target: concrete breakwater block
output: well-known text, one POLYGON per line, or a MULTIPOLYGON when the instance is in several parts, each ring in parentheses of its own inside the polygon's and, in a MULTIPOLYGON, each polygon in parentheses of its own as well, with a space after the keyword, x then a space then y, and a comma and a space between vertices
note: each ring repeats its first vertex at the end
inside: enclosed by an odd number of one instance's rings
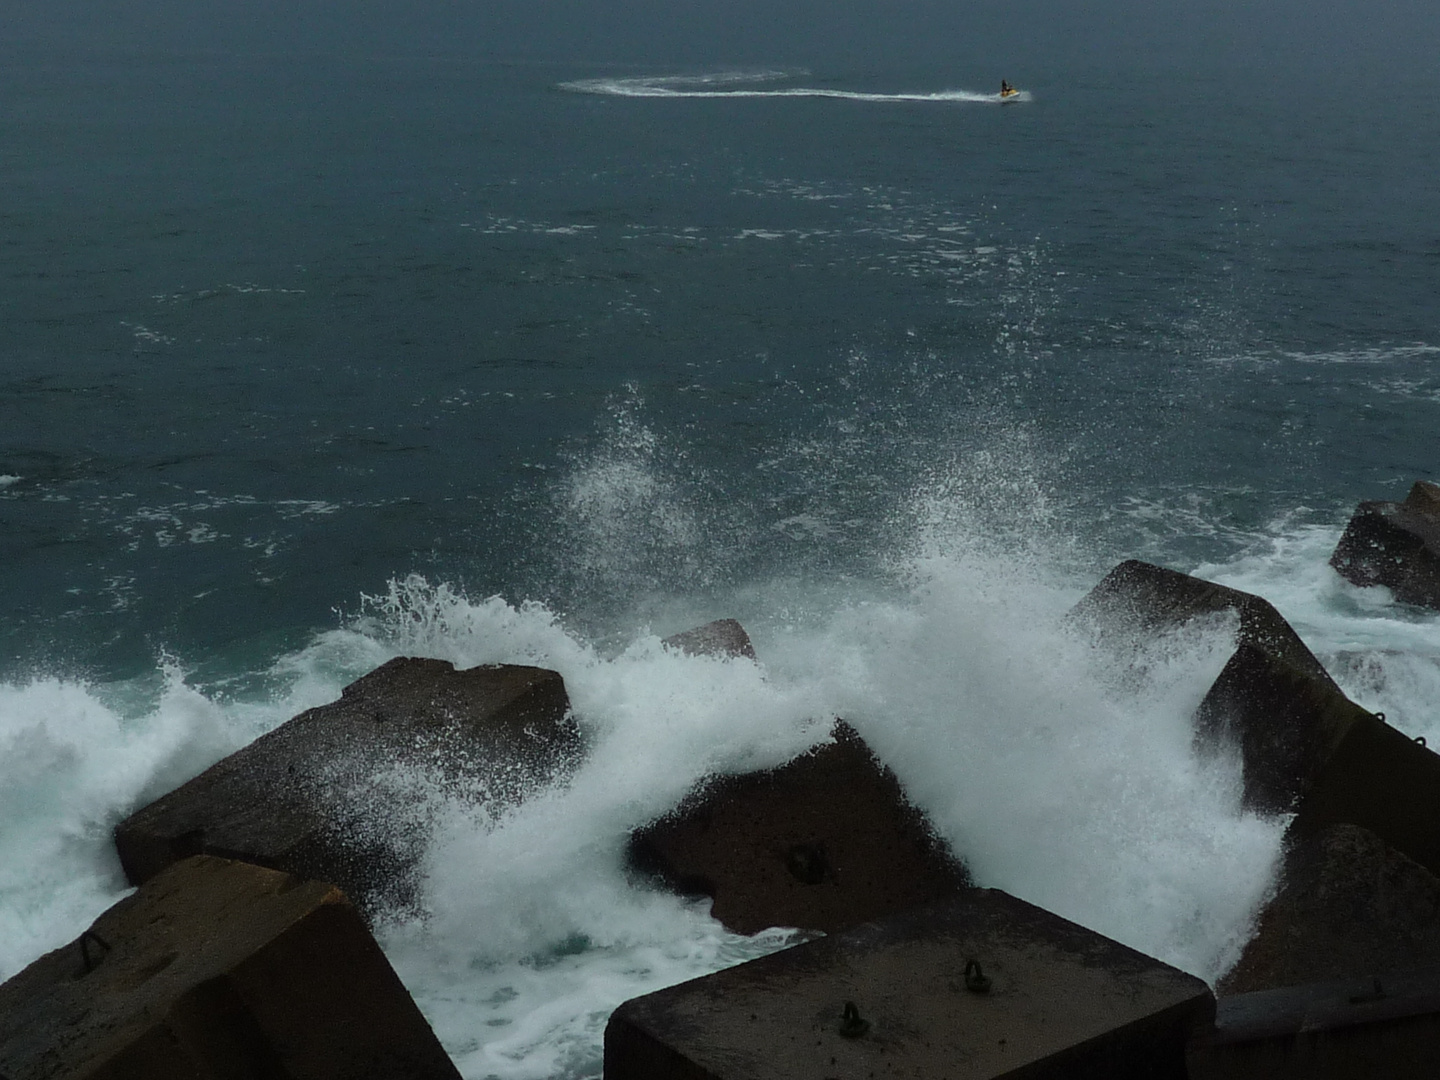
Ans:
POLYGON ((728 618, 713 621, 702 626, 666 637, 661 642, 665 645, 691 655, 729 656, 756 659, 756 654, 747 632, 737 620, 728 618))
POLYGON ((1351 823, 1372 831, 1390 846, 1440 876, 1440 755, 1376 717, 1352 725, 1315 778, 1299 807, 1293 828, 1314 830, 1329 824, 1351 823))
POLYGON ((611 1017, 605 1033, 605 1080, 812 1080, 859 1077, 964 1080, 1005 1077, 1126 1080, 1184 1078, 1186 1040, 1211 1026, 1215 1002, 1203 981, 996 890, 974 890, 941 904, 811 942, 624 1003, 611 1017))
POLYGON ((1424 964, 1440 965, 1440 878, 1388 845, 1370 831, 1350 824, 1332 824, 1308 830, 1302 820, 1287 833, 1286 850, 1277 893, 1264 909, 1256 931, 1236 966, 1220 981, 1219 991, 1227 995, 1342 979, 1364 973, 1396 970, 1424 964))
POLYGON ((773 770, 716 779, 687 798, 673 813, 635 832, 630 847, 631 864, 681 891, 713 897, 712 915, 734 932, 751 934, 772 926, 796 927, 829 933, 941 899, 969 887, 969 876, 918 810, 910 805, 893 773, 878 762, 859 735, 842 720, 835 725, 834 739, 773 770))
POLYGON ((1196 712, 1197 740, 1206 747, 1233 742, 1242 752, 1246 806, 1265 812, 1290 811, 1309 790, 1317 774, 1356 723, 1371 722, 1371 714, 1347 698, 1305 644, 1273 606, 1259 597, 1136 560, 1117 565, 1070 613, 1072 624, 1086 627, 1104 647, 1122 658, 1157 636, 1203 616, 1232 611, 1238 616, 1237 648, 1196 712))
POLYGON ((533 785, 552 779, 579 759, 580 738, 560 675, 546 669, 507 665, 485 666, 459 671, 443 660, 396 658, 345 688, 339 701, 306 711, 127 818, 116 829, 116 844, 129 881, 138 885, 175 861, 198 852, 241 859, 301 876, 335 882, 364 910, 408 901, 423 840, 422 801, 407 785, 406 769, 417 769, 458 796, 514 801, 533 785))
POLYGON ((1136 642, 1143 643, 1205 615, 1233 612, 1238 616, 1237 644, 1249 644, 1303 672, 1323 681, 1330 679, 1324 668, 1275 607, 1261 597, 1138 560, 1125 560, 1109 572, 1069 613, 1070 624, 1083 627, 1103 646, 1123 656, 1136 642))
POLYGON ((1301 668, 1257 645, 1242 641, 1202 701, 1195 715, 1196 733, 1203 746, 1238 745, 1243 760, 1246 807, 1268 813, 1290 811, 1313 790, 1322 771, 1357 726, 1366 727, 1382 723, 1375 715, 1351 701, 1326 673, 1301 668))
POLYGON ((1360 586, 1384 585, 1390 588, 1398 601, 1440 609, 1440 484, 1418 480, 1404 502, 1368 501, 1358 505, 1329 562, 1344 578, 1360 586))
POLYGON ((1388 845, 1440 875, 1440 757, 1349 699, 1274 608, 1260 598, 1141 562, 1118 565, 1071 613, 1073 623, 1092 629, 1100 643, 1123 654, 1128 645, 1206 614, 1232 608, 1239 616, 1238 647, 1196 711, 1197 740, 1206 747, 1229 742, 1242 750, 1246 806, 1264 812, 1295 811, 1308 828, 1348 822, 1372 831, 1388 845))
POLYGON ((1440 968, 1426 968, 1222 997, 1218 1003, 1215 1030, 1192 1041, 1189 1053, 1190 1077, 1197 1080, 1430 1080, 1438 1074, 1436 1047, 1440 1045, 1440 968))
POLYGON ((458 1080, 457 1072, 355 910, 335 887, 242 863, 199 855, 171 867, 102 915, 79 939, 42 957, 0 987, 0 1074, 11 1080, 261 1080, 393 1080, 400 1077, 458 1080))

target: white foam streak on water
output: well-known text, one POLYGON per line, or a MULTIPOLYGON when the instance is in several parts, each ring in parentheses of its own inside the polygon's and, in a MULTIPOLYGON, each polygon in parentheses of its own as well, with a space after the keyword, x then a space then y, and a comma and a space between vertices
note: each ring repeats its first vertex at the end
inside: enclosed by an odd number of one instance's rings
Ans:
MULTIPOLYGON (((792 77, 788 72, 765 72, 761 73, 724 73, 707 76, 670 76, 627 78, 599 78, 570 81, 560 84, 562 89, 583 93, 634 98, 708 99, 729 98, 827 98, 866 102, 969 103, 998 104, 1002 100, 999 94, 957 90, 926 92, 867 92, 818 87, 787 87, 767 89, 737 88, 736 84, 764 82, 792 77)), ((1031 93, 1022 90, 1017 100, 1031 101, 1031 93)))

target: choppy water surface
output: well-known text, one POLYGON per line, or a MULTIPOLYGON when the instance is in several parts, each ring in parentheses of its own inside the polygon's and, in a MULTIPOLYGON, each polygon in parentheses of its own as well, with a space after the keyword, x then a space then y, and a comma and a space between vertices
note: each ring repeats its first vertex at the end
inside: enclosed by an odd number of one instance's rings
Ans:
POLYGON ((1212 980, 1237 956, 1270 883, 1282 822, 1241 813, 1235 764, 1195 759, 1188 717, 1225 659, 1235 629, 1220 619, 1156 644, 1143 683, 1118 678, 1060 618, 1121 557, 1143 557, 1266 596, 1354 696, 1408 733, 1440 740, 1440 619, 1343 582, 1325 564, 1352 505, 1435 475, 1440 409, 1435 86, 1405 70, 1406 95, 1379 110, 1349 67, 1314 68, 1298 50, 1266 70, 1218 55, 1147 66, 1143 93, 1120 60, 999 70, 888 45, 870 61, 775 36, 755 64, 652 51, 499 61, 451 46, 199 49, 167 37, 105 48, 38 31, 0 43, 0 268, 0 879, 0 976, 65 940, 125 891, 108 833, 121 816, 395 654, 546 665, 562 672, 590 751, 577 775, 515 807, 448 803, 422 775, 406 778, 431 821, 425 918, 383 926, 385 948, 467 1077, 596 1076, 604 1019, 620 1000, 785 945, 784 927, 748 939, 724 933, 704 908, 631 881, 619 857, 626 836, 709 774, 775 765, 823 737, 833 716, 851 718, 984 884, 1006 889, 1212 980), (761 661, 680 657, 658 638, 720 615, 743 620, 761 661), (997 102, 1001 75, 1023 86, 1023 101, 997 102))

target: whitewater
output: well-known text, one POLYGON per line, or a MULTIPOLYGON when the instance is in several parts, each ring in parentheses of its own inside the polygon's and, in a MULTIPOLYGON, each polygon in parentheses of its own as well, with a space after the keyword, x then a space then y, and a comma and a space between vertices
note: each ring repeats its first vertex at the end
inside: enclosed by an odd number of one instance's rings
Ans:
MULTIPOLYGON (((796 939, 783 927, 746 939, 710 920, 705 903, 674 897, 630 876, 622 858, 628 831, 666 812, 706 776, 775 766, 826 737, 833 716, 852 721, 984 886, 1002 888, 1212 981, 1236 959, 1272 882, 1284 822, 1241 811, 1238 761, 1196 757, 1189 717, 1235 645, 1233 622, 1200 623, 1154 645, 1138 685, 1063 624, 1063 616, 1089 582, 1046 565, 1041 551, 1004 552, 961 530, 944 493, 922 492, 911 536, 865 599, 791 589, 780 609, 738 595, 761 660, 687 656, 661 646, 659 635, 683 626, 634 627, 623 643, 598 646, 543 603, 476 597, 414 575, 367 599, 349 624, 324 632, 264 674, 278 691, 256 699, 196 690, 179 663, 165 658, 151 675, 116 686, 41 678, 0 688, 0 810, 7 824, 0 853, 0 975, 61 944, 126 891, 109 835, 119 817, 393 656, 432 656, 457 664, 526 663, 561 672, 589 749, 578 773, 513 807, 450 801, 423 773, 402 777, 394 793, 429 823, 423 914, 384 919, 378 929, 387 953, 466 1077, 595 1076, 607 1013, 626 998, 777 949, 796 939)), ((1440 627, 1434 617, 1396 610, 1381 591, 1352 588, 1325 566, 1337 528, 1280 529, 1231 561, 1185 569, 1271 598, 1358 702, 1385 711, 1404 732, 1440 740, 1440 627)), ((609 497, 646 474, 641 461, 609 497)), ((728 610, 692 610, 691 621, 728 610)))

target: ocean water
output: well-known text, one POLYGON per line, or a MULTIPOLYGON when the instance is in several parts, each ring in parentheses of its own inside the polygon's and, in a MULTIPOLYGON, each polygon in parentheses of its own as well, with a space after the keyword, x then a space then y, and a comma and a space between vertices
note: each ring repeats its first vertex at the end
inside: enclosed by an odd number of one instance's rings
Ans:
POLYGON ((385 949, 466 1077, 595 1077, 605 1017, 623 999, 784 946, 790 930, 731 936, 698 903, 657 892, 624 872, 624 838, 710 774, 775 765, 823 738, 834 715, 851 719, 983 884, 1004 888, 1213 981, 1236 959, 1272 881, 1283 822, 1241 812, 1236 763, 1193 755, 1188 717, 1226 657, 1235 627, 1219 619, 1155 644, 1143 681, 1119 678, 1061 623, 1064 612, 1121 558, 1141 557, 1266 596, 1353 696, 1408 733, 1440 740, 1440 617, 1343 582, 1326 563, 1353 506, 1440 474, 1440 18, 1421 4, 1145 7, 846 5, 319 4, 310 9, 73 1, 20 7, 0 32, 0 978, 68 939, 126 891, 109 832, 130 811, 396 654, 549 665, 563 674, 589 750, 577 774, 515 806, 451 801, 423 774, 392 778, 428 823, 424 909, 379 926, 385 949), (723 615, 742 619, 760 662, 677 656, 659 638, 723 615), (1002 76, 1025 92, 1001 105, 1002 76))

